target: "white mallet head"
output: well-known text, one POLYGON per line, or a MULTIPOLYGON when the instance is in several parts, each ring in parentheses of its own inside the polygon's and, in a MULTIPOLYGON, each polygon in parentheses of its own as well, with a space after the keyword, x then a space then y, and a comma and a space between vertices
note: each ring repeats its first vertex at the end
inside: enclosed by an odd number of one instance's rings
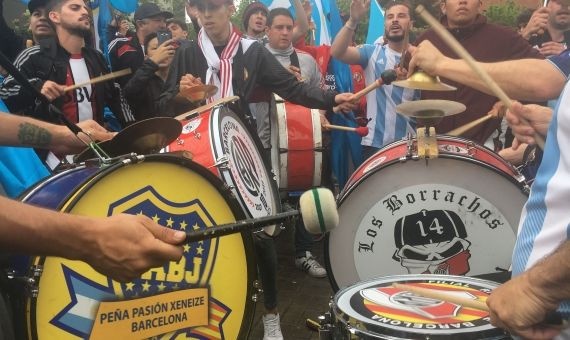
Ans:
POLYGON ((335 200, 332 192, 325 188, 316 188, 307 191, 302 194, 299 201, 302 218, 305 228, 310 234, 317 234, 324 233, 333 229, 339 224, 339 218, 335 200))

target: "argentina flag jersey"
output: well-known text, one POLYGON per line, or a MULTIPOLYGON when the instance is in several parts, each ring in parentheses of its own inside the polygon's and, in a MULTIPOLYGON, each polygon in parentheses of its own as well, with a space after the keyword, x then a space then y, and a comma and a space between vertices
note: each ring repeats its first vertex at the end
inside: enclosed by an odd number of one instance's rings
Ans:
MULTIPOLYGON (((397 114, 394 108, 399 104, 405 101, 410 101, 419 99, 419 91, 388 85, 384 85, 378 89, 367 94, 367 111, 369 134, 362 138, 362 145, 370 146, 379 148, 388 143, 405 137, 408 132, 415 134, 415 122, 407 117, 397 114)), ((371 45, 367 44, 358 48, 360 55, 360 59, 359 64, 363 67, 367 86, 380 77, 381 73, 386 70, 395 68, 400 61, 401 54, 393 50, 386 45, 375 44, 371 45)))
MULTIPOLYGON (((522 211, 512 262, 513 276, 519 275, 533 266, 542 259, 552 253, 564 242, 570 238, 570 216, 568 206, 570 199, 570 153, 567 148, 570 143, 570 87, 567 82, 555 109, 548 131, 543 158, 531 190, 530 196, 522 211)), ((570 301, 566 300, 560 305, 559 310, 567 316, 570 316, 570 301)))

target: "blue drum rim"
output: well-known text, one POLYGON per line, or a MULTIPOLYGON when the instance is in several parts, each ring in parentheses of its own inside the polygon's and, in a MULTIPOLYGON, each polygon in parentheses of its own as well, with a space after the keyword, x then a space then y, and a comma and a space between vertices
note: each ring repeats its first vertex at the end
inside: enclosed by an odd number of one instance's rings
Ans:
MULTIPOLYGON (((144 162, 149 161, 157 161, 162 160, 188 168, 202 176, 214 186, 225 199, 236 220, 242 220, 246 217, 237 200, 228 187, 216 176, 199 164, 185 158, 173 155, 165 154, 144 155, 144 162)), ((247 288, 246 305, 244 309, 244 316, 238 336, 239 339, 245 339, 249 334, 254 319, 255 307, 255 302, 250 298, 254 293, 255 289, 253 283, 257 279, 256 270, 257 269, 253 248, 254 247, 252 235, 249 231, 244 231, 240 233, 244 244, 245 256, 247 260, 247 281, 250 283, 247 288)), ((63 212, 68 212, 86 192, 100 180, 120 167, 131 165, 123 161, 119 161, 96 172, 80 185, 71 192, 56 210, 62 211, 63 205, 67 204, 67 209, 63 212), (81 188, 82 190, 78 195, 68 202, 71 195, 75 195, 81 188)), ((31 339, 35 340, 39 339, 37 332, 36 309, 37 298, 25 297, 24 301, 30 301, 30 312, 25 311, 25 335, 31 334, 31 339)), ((38 264, 43 264, 46 258, 44 255, 39 258, 38 264)), ((31 257, 32 261, 39 257, 31 257)), ((38 280, 38 286, 41 279, 41 275, 38 280)))

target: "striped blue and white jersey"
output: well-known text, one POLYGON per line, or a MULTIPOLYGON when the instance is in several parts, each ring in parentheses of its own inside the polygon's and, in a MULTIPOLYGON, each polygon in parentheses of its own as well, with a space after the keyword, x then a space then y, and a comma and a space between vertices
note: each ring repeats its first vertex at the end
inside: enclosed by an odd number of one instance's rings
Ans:
MULTIPOLYGON (((567 148, 570 143, 570 87, 567 82, 555 109, 548 131, 543 158, 531 190, 530 196, 522 211, 512 262, 513 276, 518 275, 532 267, 542 259, 555 251, 570 235, 570 211, 567 206, 570 201, 570 153, 567 148)), ((566 316, 570 315, 570 301, 566 300, 560 305, 560 309, 566 316)))
MULTIPOLYGON (((375 91, 370 92, 367 96, 367 110, 369 134, 362 138, 362 145, 370 146, 379 148, 388 143, 405 137, 408 132, 415 134, 415 122, 402 115, 396 114, 395 107, 400 103, 419 99, 419 91, 388 85, 384 85, 375 91)), ((367 86, 380 77, 381 73, 388 69, 393 69, 400 61, 401 54, 393 50, 386 45, 375 44, 371 45, 367 44, 358 48, 360 55, 360 59, 359 64, 363 67, 367 86)))

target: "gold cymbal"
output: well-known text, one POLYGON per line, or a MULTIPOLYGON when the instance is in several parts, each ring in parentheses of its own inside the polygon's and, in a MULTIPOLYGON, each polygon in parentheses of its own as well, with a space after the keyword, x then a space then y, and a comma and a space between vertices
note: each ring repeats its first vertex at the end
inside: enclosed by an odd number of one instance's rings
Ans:
POLYGON ((217 86, 211 85, 197 85, 190 88, 184 91, 180 91, 180 94, 188 99, 193 102, 198 102, 208 98, 216 94, 218 90, 217 86))
POLYGON ((438 76, 433 77, 422 71, 417 71, 408 78, 404 80, 400 80, 392 82, 392 85, 406 88, 413 89, 432 91, 452 91, 457 90, 457 88, 441 82, 438 76))
POLYGON ((396 106, 396 112, 409 117, 413 117, 421 119, 427 119, 440 118, 457 114, 466 110, 466 106, 463 104, 458 102, 445 100, 420 100, 416 101, 411 101, 402 103, 396 106))

